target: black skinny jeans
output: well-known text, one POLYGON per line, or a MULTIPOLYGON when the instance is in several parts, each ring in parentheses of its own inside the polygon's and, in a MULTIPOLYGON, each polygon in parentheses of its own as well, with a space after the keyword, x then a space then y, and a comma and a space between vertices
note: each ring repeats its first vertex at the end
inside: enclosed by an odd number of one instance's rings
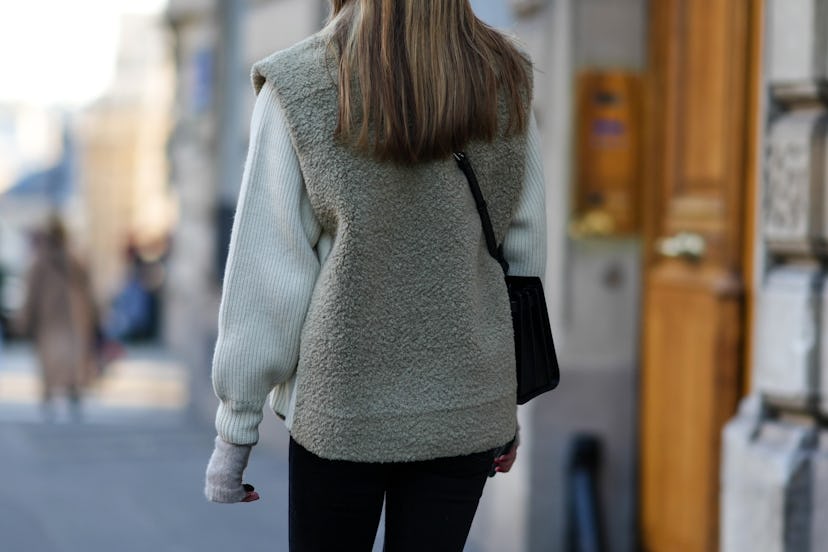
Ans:
POLYGON ((384 551, 389 552, 462 552, 494 457, 494 451, 426 461, 398 463, 365 463, 321 459, 291 439, 289 453, 289 539, 291 552, 370 552, 375 539, 384 500, 386 507, 384 551))

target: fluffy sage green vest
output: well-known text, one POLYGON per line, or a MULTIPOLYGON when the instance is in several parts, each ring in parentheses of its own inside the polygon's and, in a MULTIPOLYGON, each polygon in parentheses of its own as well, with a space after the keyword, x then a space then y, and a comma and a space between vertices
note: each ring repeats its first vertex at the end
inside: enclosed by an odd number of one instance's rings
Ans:
MULTIPOLYGON (((508 299, 500 266, 487 252, 478 215, 465 177, 452 158, 410 166, 378 162, 339 143, 333 136, 338 110, 336 70, 325 34, 319 34, 254 64, 253 82, 257 92, 266 80, 273 85, 286 115, 312 207, 325 232, 333 237, 333 247, 322 264, 302 332, 292 437, 305 448, 324 458, 371 462, 411 461, 467 454, 500 446, 512 438, 516 428, 514 344, 508 299)), ((526 135, 467 145, 466 151, 477 172, 499 242, 507 231, 524 179, 526 135)))

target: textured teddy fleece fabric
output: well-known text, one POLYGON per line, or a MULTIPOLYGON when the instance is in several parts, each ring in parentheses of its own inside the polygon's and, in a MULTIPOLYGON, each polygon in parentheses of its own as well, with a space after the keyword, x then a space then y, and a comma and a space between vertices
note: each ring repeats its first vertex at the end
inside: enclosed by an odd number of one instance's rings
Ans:
MULTIPOLYGON (((486 250, 478 216, 464 176, 452 159, 407 167, 375 161, 355 153, 332 139, 337 110, 337 90, 324 35, 317 35, 254 65, 253 80, 258 94, 251 143, 228 262, 213 372, 215 389, 221 401, 216 424, 221 439, 238 444, 256 443, 264 398, 273 388, 275 409, 286 416, 293 438, 307 449, 324 458, 382 462, 420 460, 483 451, 507 442, 515 433, 514 355, 509 307, 501 269, 486 250)), ((487 199, 495 231, 516 274, 542 274, 544 259, 543 183, 535 129, 528 156, 526 135, 471 145, 466 149, 487 199)))

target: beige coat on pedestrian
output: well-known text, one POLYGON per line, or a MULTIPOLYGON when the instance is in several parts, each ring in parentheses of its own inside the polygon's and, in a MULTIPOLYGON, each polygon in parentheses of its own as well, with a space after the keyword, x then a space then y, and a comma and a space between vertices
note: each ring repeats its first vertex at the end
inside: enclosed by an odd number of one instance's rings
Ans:
POLYGON ((47 243, 42 247, 28 275, 27 297, 20 322, 23 331, 34 338, 42 372, 44 398, 49 398, 55 389, 63 388, 74 394, 90 382, 96 372, 95 353, 95 333, 97 322, 97 314, 86 269, 62 247, 47 243))

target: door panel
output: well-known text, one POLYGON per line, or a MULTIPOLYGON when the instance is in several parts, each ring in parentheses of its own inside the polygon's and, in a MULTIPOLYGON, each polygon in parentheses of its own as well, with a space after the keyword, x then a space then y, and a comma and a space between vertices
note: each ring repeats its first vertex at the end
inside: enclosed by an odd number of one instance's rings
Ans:
POLYGON ((727 11, 732 8, 733 3, 716 0, 697 0, 693 2, 684 2, 679 5, 679 18, 684 18, 686 25, 679 24, 686 46, 680 50, 679 68, 684 81, 677 91, 681 98, 679 105, 685 115, 682 121, 684 125, 681 163, 682 178, 677 179, 673 184, 689 194, 710 191, 715 195, 719 191, 718 182, 728 163, 726 149, 710 148, 710 141, 723 138, 728 124, 727 109, 727 60, 721 56, 729 34, 727 11))
POLYGON ((656 154, 665 153, 661 163, 654 166, 654 176, 659 195, 658 235, 669 235, 679 231, 699 231, 711 240, 709 253, 712 261, 727 264, 729 260, 739 258, 734 247, 739 239, 740 227, 733 219, 741 217, 742 176, 744 171, 745 137, 747 35, 746 31, 747 3, 712 0, 662 0, 651 3, 653 51, 651 57, 650 92, 653 118, 651 130, 657 138, 656 154))
POLYGON ((735 410, 742 391, 742 380, 745 288, 743 270, 745 202, 749 195, 747 164, 754 138, 747 134, 754 80, 747 62, 752 59, 750 31, 759 28, 752 16, 760 1, 724 2, 716 0, 660 0, 651 3, 650 64, 647 87, 648 105, 645 212, 647 253, 645 260, 644 325, 642 351, 641 492, 642 549, 657 552, 709 552, 718 549, 718 474, 721 428, 735 410))
POLYGON ((642 511, 644 549, 650 551, 678 552, 687 551, 709 552, 716 549, 718 488, 719 436, 722 426, 734 412, 739 393, 740 320, 741 316, 740 285, 727 272, 703 269, 697 274, 686 274, 686 268, 678 265, 661 266, 659 273, 648 276, 646 294, 647 346, 644 353, 645 379, 642 397, 644 412, 642 423, 642 511))

